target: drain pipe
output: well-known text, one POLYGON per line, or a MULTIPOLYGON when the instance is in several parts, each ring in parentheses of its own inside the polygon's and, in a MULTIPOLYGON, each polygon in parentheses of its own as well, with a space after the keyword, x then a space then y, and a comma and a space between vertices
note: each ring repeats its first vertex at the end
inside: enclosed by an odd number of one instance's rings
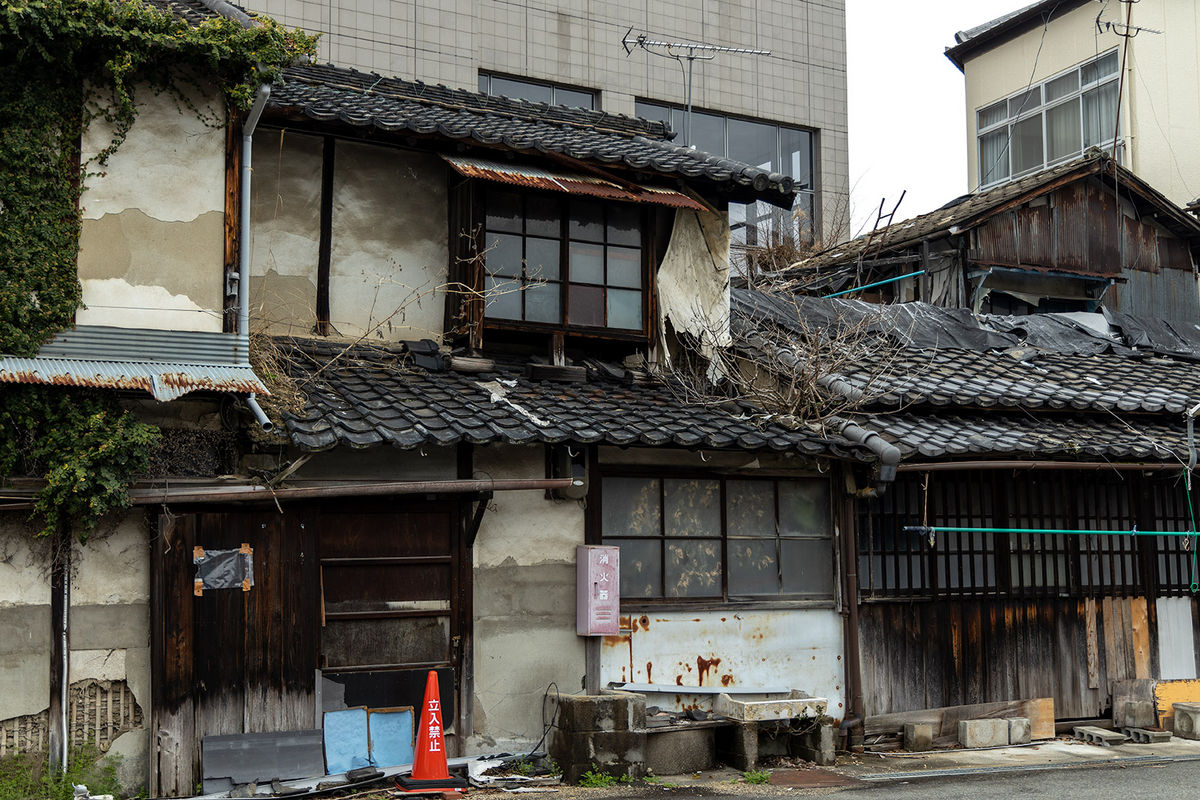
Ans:
POLYGON ((856 496, 865 498, 881 496, 895 479, 898 465, 902 455, 899 449, 889 443, 876 433, 865 430, 856 424, 846 420, 834 420, 835 425, 840 425, 839 434, 853 442, 866 447, 879 457, 880 465, 875 486, 857 491, 856 496))
POLYGON ((1190 490, 1190 484, 1191 476, 1197 465, 1198 456, 1194 440, 1194 427, 1195 417, 1200 411, 1200 402, 1186 412, 1187 422, 1187 437, 1189 457, 1187 474, 1188 478, 1188 485, 1190 490))
POLYGON ((62 558, 65 564, 62 579, 62 591, 61 640, 62 678, 60 688, 60 707, 62 736, 61 751, 61 767, 64 775, 69 767, 70 733, 68 725, 70 676, 69 665, 69 620, 71 573, 71 556, 72 543, 68 534, 63 540, 65 552, 62 558))
MULTIPOLYGON (((238 283, 238 319, 237 344, 239 361, 249 364, 249 320, 250 224, 252 137, 270 94, 270 85, 265 83, 260 86, 243 127, 241 168, 240 229, 238 283)), ((245 402, 263 431, 272 431, 273 425, 257 401, 254 393, 250 393, 245 402)))

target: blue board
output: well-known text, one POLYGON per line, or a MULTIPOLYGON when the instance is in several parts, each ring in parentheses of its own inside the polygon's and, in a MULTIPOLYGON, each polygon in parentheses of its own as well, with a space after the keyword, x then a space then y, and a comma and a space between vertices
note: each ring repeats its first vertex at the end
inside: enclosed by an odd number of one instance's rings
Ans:
POLYGON ((369 710, 370 753, 373 763, 378 767, 398 766, 412 763, 414 755, 413 737, 414 725, 413 709, 409 707, 388 709, 369 710))
POLYGON ((370 765, 370 742, 368 728, 368 714, 366 708, 353 708, 337 711, 329 711, 324 714, 324 738, 326 767, 328 774, 335 774, 370 765))

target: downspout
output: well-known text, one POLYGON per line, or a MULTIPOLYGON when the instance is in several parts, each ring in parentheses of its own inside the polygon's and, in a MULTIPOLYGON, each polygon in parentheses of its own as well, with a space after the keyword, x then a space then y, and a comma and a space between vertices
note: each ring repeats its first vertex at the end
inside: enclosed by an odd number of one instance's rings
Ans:
MULTIPOLYGON (((270 94, 270 85, 263 82, 258 91, 243 128, 241 174, 240 228, 238 286, 238 358, 242 364, 249 364, 249 322, 250 222, 252 137, 270 94)), ((245 402, 263 431, 271 431, 274 425, 257 402, 254 393, 250 393, 245 402)))
POLYGON ((842 565, 844 578, 845 650, 845 684, 847 688, 846 713, 839 727, 840 734, 848 738, 844 750, 853 751, 862 745, 864 734, 864 715, 861 678, 861 657, 859 643, 860 638, 858 613, 857 538, 854 509, 851 503, 843 503, 841 538, 842 565))
POLYGON ((875 433, 864 429, 852 422, 835 418, 834 423, 842 426, 836 432, 855 443, 866 447, 879 457, 880 463, 875 486, 857 491, 854 495, 861 498, 878 497, 885 493, 888 485, 894 481, 901 458, 900 450, 875 433))
POLYGON ((71 575, 70 560, 72 546, 69 534, 63 537, 63 546, 65 551, 61 558, 64 562, 62 580, 62 608, 60 638, 62 679, 60 685, 60 705, 62 740, 61 747, 61 766, 63 773, 67 771, 69 764, 69 752, 70 732, 68 727, 69 693, 70 676, 69 671, 69 619, 71 575))

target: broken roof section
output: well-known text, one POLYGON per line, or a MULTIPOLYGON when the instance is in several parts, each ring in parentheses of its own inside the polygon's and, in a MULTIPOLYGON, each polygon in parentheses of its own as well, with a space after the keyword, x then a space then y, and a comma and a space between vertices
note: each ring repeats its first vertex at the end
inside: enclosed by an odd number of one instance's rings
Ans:
POLYGON ((730 400, 721 407, 689 404, 674 395, 669 386, 634 372, 592 361, 573 381, 553 381, 527 376, 527 364, 494 362, 481 371, 455 370, 453 358, 449 368, 418 367, 402 347, 351 346, 319 340, 277 339, 292 378, 300 383, 309 400, 303 413, 283 415, 292 441, 304 451, 322 451, 341 445, 360 449, 388 444, 407 450, 426 445, 481 444, 595 443, 622 446, 669 446, 697 449, 787 452, 806 456, 827 455, 869 460, 873 454, 843 438, 788 428, 765 420, 753 409, 730 400))
POLYGON ((858 363, 823 384, 832 392, 863 394, 857 423, 899 447, 909 457, 999 452, 1049 456, 1095 456, 1171 460, 1187 454, 1182 414, 1200 400, 1200 327, 1115 313, 975 317, 960 309, 945 309, 919 303, 883 306, 845 299, 786 298, 740 289, 733 291, 733 320, 743 342, 756 335, 793 349, 803 359, 803 339, 813 333, 852 329, 890 342, 888 363, 858 363))
POLYGON ((1054 17, 1062 15, 1074 8, 1085 4, 1088 0, 1040 0, 985 23, 955 34, 955 45, 945 49, 945 56, 962 71, 967 57, 972 51, 985 47, 997 39, 1005 38, 1011 34, 1018 34, 1035 26, 1039 28, 1054 17))
POLYGON ((965 232, 986 222, 997 215, 1052 192, 1067 183, 1092 176, 1118 180, 1122 194, 1133 193, 1154 207, 1155 222, 1177 237, 1188 241, 1192 249, 1200 248, 1200 222, 1098 148, 1090 148, 1078 158, 982 192, 957 198, 936 210, 886 227, 824 251, 794 265, 792 272, 798 275, 853 263, 870 250, 873 257, 917 247, 922 241, 965 232))
POLYGON ((283 82, 272 90, 268 109, 277 118, 346 125, 350 128, 446 141, 500 152, 523 153, 545 160, 633 171, 641 175, 688 179, 724 190, 735 200, 760 199, 790 209, 794 195, 794 181, 788 176, 670 143, 671 131, 663 123, 602 112, 492 96, 324 65, 296 67, 284 71, 283 82))

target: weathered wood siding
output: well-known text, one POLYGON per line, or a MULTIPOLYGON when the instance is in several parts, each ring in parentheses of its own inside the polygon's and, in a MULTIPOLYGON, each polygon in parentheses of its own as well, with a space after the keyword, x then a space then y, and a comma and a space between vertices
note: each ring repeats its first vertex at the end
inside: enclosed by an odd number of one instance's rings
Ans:
POLYGON ((866 714, 873 715, 931 708, 1052 696, 1058 719, 1098 717, 1111 706, 1113 682, 1156 677, 1159 671, 1154 605, 1142 597, 1128 598, 1042 598, 1023 600, 968 600, 948 602, 879 602, 862 604, 859 614, 863 688, 866 714))

